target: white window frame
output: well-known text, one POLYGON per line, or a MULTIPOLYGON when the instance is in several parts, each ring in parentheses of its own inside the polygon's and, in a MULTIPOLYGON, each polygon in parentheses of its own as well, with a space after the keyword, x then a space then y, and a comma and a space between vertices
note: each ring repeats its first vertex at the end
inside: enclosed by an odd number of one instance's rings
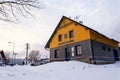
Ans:
POLYGON ((82 54, 82 46, 78 45, 77 47, 76 45, 76 54, 78 55, 82 54))
POLYGON ((74 56, 74 47, 71 47, 72 56, 74 56))

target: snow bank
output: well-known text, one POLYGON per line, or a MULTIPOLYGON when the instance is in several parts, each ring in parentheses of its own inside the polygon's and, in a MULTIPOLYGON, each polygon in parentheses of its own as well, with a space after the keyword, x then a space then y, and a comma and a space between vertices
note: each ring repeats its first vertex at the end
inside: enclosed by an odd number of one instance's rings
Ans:
POLYGON ((76 61, 67 61, 69 62, 63 61, 65 62, 54 62, 43 65, 37 66, 29 66, 31 65, 19 66, 18 65, 11 67, 12 66, 0 67, 0 80, 120 80, 120 62, 114 63, 116 64, 102 65, 96 65, 88 64, 76 61))

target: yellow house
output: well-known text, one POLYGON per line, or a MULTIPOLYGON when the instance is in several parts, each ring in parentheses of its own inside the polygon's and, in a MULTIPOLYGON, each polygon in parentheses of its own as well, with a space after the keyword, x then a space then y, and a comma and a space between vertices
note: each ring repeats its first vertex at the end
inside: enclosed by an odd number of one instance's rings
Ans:
POLYGON ((63 16, 50 38, 45 46, 46 49, 50 49, 50 61, 63 60, 69 61, 70 60, 77 60, 86 62, 91 63, 112 63, 119 60, 120 53, 119 46, 119 42, 113 39, 111 39, 100 33, 86 26, 79 22, 77 22, 67 17, 63 16))

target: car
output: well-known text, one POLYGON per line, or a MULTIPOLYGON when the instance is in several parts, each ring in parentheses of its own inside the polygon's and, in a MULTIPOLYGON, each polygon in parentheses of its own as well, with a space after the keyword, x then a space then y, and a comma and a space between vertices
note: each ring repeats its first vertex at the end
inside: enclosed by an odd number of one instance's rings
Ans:
POLYGON ((0 66, 4 66, 5 64, 6 63, 2 63, 4 62, 0 60, 0 66))
POLYGON ((4 62, 0 61, 0 65, 4 64, 2 63, 4 62))
POLYGON ((43 60, 38 60, 36 61, 32 63, 31 62, 31 66, 36 66, 46 64, 47 62, 43 60))

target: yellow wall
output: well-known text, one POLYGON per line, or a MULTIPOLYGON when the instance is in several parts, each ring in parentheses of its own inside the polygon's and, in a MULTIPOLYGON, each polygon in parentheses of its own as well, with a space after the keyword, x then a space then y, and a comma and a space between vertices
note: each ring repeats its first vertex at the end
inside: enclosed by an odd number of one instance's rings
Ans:
POLYGON ((71 44, 72 43, 81 41, 90 39, 95 40, 102 43, 115 47, 119 48, 117 47, 119 47, 118 43, 107 38, 91 30, 87 29, 84 27, 80 25, 79 24, 75 25, 75 22, 71 21, 68 19, 64 18, 64 19, 60 24, 55 33, 54 33, 52 38, 50 42, 50 48, 54 48, 60 46, 62 46, 67 44, 71 44), (69 38, 69 31, 71 31, 72 29, 74 33, 74 37, 73 38, 69 38), (58 35, 59 35, 62 34, 62 40, 60 43, 58 40, 58 35), (67 34, 67 38, 64 38, 64 34, 67 34), (75 41, 73 42, 69 42, 70 40, 75 41))
POLYGON ((64 19, 57 30, 52 38, 52 40, 50 42, 50 48, 52 48, 64 45, 72 43, 77 42, 91 38, 90 37, 89 30, 87 30, 83 27, 82 26, 80 27, 81 26, 77 24, 76 26, 75 23, 70 21, 71 20, 65 19, 64 19), (69 38, 69 31, 70 31, 73 30, 74 36, 73 38, 69 38), (58 35, 59 35, 62 34, 62 40, 60 43, 58 40, 58 35), (71 40, 74 40, 74 42, 65 43, 71 40), (64 38, 64 34, 67 34, 67 38, 64 38), (59 44, 62 43, 64 44, 59 44))
POLYGON ((107 38, 95 32, 91 31, 90 32, 90 39, 103 43, 111 46, 119 48, 117 47, 119 47, 118 43, 107 38))

